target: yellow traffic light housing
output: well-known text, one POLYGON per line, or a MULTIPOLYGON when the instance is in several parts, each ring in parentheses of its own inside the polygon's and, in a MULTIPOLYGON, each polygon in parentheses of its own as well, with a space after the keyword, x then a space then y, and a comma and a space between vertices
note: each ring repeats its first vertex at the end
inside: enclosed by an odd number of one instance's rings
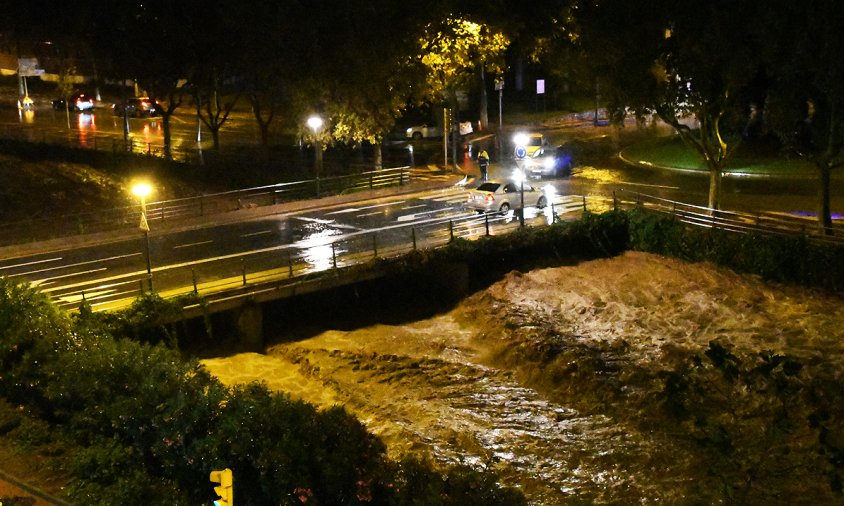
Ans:
POLYGON ((214 502, 214 506, 233 506, 233 480, 232 471, 227 468, 220 471, 210 471, 210 481, 213 483, 217 483, 220 485, 214 487, 215 493, 219 496, 214 502))

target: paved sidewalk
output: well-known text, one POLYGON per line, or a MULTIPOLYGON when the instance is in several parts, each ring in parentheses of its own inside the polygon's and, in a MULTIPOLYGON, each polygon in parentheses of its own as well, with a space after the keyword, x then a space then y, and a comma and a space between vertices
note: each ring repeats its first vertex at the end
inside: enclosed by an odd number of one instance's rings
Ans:
MULTIPOLYGON (((52 496, 49 494, 33 486, 26 483, 20 479, 4 472, 0 469, 0 506, 3 506, 3 499, 30 499, 33 506, 69 506, 70 503, 52 496)), ((2 463, 0 461, 0 468, 2 463)))

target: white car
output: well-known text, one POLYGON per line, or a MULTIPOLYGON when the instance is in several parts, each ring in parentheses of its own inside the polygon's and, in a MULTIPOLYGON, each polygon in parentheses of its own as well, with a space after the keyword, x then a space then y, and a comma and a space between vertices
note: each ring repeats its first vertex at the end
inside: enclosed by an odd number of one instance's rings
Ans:
POLYGON ((525 182, 522 187, 519 183, 513 181, 491 180, 483 183, 475 189, 469 192, 465 208, 474 210, 480 213, 498 212, 505 215, 512 209, 521 209, 522 195, 523 190, 525 207, 532 207, 543 208, 549 203, 544 191, 525 182))
MULTIPOLYGON (((415 140, 420 140, 424 138, 442 137, 442 130, 436 126, 429 126, 426 124, 408 127, 406 131, 406 137, 415 140)), ((473 127, 471 121, 462 121, 459 126, 459 131, 460 135, 467 135, 473 132, 473 127)))
POLYGON ((440 128, 436 126, 429 126, 426 124, 413 126, 406 129, 406 137, 415 140, 420 140, 425 138, 442 137, 442 132, 440 128))

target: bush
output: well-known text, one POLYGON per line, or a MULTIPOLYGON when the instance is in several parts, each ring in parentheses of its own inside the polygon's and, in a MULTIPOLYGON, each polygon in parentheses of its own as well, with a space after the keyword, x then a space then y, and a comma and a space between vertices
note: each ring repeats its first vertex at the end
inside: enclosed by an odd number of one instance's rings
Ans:
MULTIPOLYGON (((113 337, 89 315, 77 319, 75 326, 42 295, 28 287, 0 279, 0 341, 3 345, 0 393, 29 408, 28 417, 9 419, 5 426, 14 432, 26 429, 31 445, 52 444, 55 436, 64 434, 73 450, 64 454, 74 481, 68 493, 79 504, 205 504, 213 498, 208 476, 211 469, 233 468, 239 504, 274 504, 297 501, 300 495, 322 504, 392 503, 396 498, 388 484, 395 483, 394 470, 386 458, 383 443, 366 431, 362 424, 339 407, 320 413, 314 407, 268 391, 264 386, 250 385, 229 391, 194 361, 183 361, 175 350, 113 337)), ((498 490, 496 477, 482 472, 469 492, 463 486, 442 492, 461 497, 486 497, 498 490)))
POLYGON ((752 234, 739 234, 716 229, 692 227, 668 217, 641 210, 634 210, 629 213, 629 225, 630 247, 636 250, 671 256, 688 261, 709 261, 739 272, 758 275, 768 280, 838 291, 844 290, 844 247, 810 242, 804 237, 752 234))

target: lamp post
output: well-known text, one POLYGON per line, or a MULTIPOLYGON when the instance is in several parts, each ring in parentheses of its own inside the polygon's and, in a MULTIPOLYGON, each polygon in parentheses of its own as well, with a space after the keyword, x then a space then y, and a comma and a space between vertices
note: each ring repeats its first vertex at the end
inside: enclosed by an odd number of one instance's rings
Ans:
POLYGON ((320 195, 320 175, 322 170, 323 158, 321 138, 321 130, 323 126, 323 119, 317 115, 312 115, 307 120, 307 125, 313 132, 314 136, 315 156, 314 166, 316 185, 316 194, 318 198, 320 195))
POLYGON ((146 214, 146 197, 151 193, 152 189, 150 185, 146 183, 138 183, 132 188, 132 192, 140 198, 140 221, 139 228, 144 232, 145 256, 149 291, 153 292, 153 287, 150 252, 149 227, 146 214))

